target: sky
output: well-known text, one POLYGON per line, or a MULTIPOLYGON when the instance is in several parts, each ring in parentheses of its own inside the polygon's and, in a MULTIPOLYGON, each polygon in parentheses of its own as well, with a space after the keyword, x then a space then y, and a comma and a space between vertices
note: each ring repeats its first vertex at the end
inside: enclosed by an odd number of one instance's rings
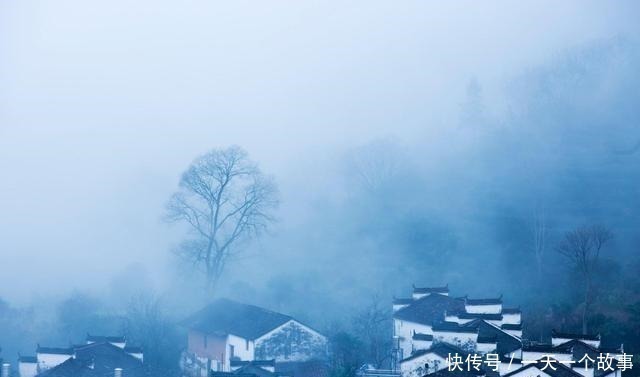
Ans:
MULTIPOLYGON (((585 1, 478 2, 394 1, 319 2, 315 1, 183 1, 0 1, 0 296, 16 302, 65 294, 74 289, 102 290, 131 269, 139 271, 160 286, 170 284, 172 256, 169 251, 180 233, 162 221, 164 205, 176 186, 181 173, 195 157, 217 146, 240 145, 279 183, 282 201, 278 231, 286 233, 318 209, 310 204, 326 195, 341 195, 333 181, 337 156, 377 139, 392 138, 419 151, 421 141, 437 142, 456 123, 470 80, 480 81, 489 113, 500 113, 508 110, 508 87, 512 80, 577 48, 622 38, 638 41, 640 5, 632 1, 603 2, 585 1)), ((269 248, 269 237, 261 247, 269 248)))

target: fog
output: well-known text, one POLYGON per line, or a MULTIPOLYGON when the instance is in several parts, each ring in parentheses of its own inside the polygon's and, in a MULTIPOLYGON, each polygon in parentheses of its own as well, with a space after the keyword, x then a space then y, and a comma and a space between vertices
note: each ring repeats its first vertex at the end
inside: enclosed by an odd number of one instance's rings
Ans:
MULTIPOLYGON (((319 318, 318 308, 336 310, 379 294, 386 299, 407 294, 412 284, 450 285, 456 294, 509 295, 514 303, 526 303, 526 295, 520 296, 529 225, 535 212, 546 213, 555 243, 565 231, 583 223, 605 223, 617 234, 611 259, 630 260, 621 267, 637 265, 640 137, 639 6, 634 2, 455 2, 321 2, 1 1, 0 12, 0 296, 15 306, 59 300, 74 292, 116 297, 125 291, 151 290, 192 303, 204 301, 199 280, 190 278, 171 251, 182 235, 181 228, 163 221, 165 205, 190 161, 211 149, 239 145, 278 183, 281 203, 275 225, 226 271, 219 294, 292 311, 303 317, 319 318), (387 167, 371 182, 362 179, 370 164, 387 167)), ((551 243, 547 256, 557 265, 551 243)))

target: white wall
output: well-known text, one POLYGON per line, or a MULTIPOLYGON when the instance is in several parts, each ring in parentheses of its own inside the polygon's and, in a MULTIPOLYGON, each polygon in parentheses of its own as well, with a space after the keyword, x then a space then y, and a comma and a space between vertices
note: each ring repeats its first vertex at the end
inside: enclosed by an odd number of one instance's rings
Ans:
POLYGON ((37 363, 30 363, 20 362, 18 368, 20 377, 33 377, 38 373, 37 370, 37 363))
POLYGON ((42 353, 37 353, 38 367, 42 370, 48 369, 56 366, 64 362, 73 356, 69 355, 52 354, 42 353))
POLYGON ((432 327, 427 325, 396 319, 394 317, 394 335, 399 337, 399 345, 402 351, 402 359, 406 358, 410 356, 414 348, 412 339, 414 332, 433 335, 432 327))
POLYGON ((515 314, 503 314, 503 324, 521 324, 521 314, 519 313, 515 314))
POLYGON ((393 306, 393 310, 394 314, 395 312, 408 306, 410 305, 408 304, 394 304, 393 306))
POLYGON ((493 305, 465 305, 465 310, 469 313, 492 314, 500 314, 502 311, 502 304, 497 304, 493 305))
POLYGON ((423 377, 428 372, 425 368, 425 364, 429 364, 429 373, 439 370, 447 368, 446 359, 430 352, 415 358, 400 363, 400 370, 403 377, 423 377))
MULTIPOLYGON (((291 320, 286 323, 271 331, 255 340, 255 344, 254 349, 259 351, 261 347, 265 347, 282 341, 273 340, 279 336, 286 336, 293 331, 297 333, 296 338, 300 337, 304 337, 305 341, 297 349, 295 344, 292 345, 291 354, 285 359, 281 354, 267 355, 267 359, 273 358, 277 361, 303 361, 319 357, 323 357, 328 351, 328 342, 326 337, 309 327, 295 320, 291 320)), ((256 353, 252 350, 252 355, 256 353)))
POLYGON ((464 348, 471 344, 472 344, 474 348, 477 343, 477 333, 465 333, 442 331, 434 331, 434 340, 436 340, 463 347, 464 348))
POLYGON ((508 334, 509 334, 518 338, 522 338, 522 330, 510 330, 500 329, 503 331, 508 334))
POLYGON ((233 345, 234 352, 234 356, 241 360, 245 360, 249 361, 254 360, 254 342, 241 337, 235 335, 229 334, 227 338, 226 349, 225 367, 225 371, 230 371, 231 347, 233 345))
MULTIPOLYGON (((432 345, 433 341, 417 340, 413 340, 412 338, 412 347, 413 347, 412 351, 424 350, 429 349, 432 345)), ((409 355, 404 356, 408 358, 409 355)))

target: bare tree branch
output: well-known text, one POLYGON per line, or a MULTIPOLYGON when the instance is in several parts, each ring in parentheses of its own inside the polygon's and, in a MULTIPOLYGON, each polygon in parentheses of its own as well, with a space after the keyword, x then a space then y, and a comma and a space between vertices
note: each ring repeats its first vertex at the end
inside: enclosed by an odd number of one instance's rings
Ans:
POLYGON ((277 188, 271 179, 263 174, 253 162, 249 160, 247 153, 239 147, 231 147, 226 149, 214 150, 196 159, 182 175, 178 191, 172 196, 167 205, 167 221, 185 223, 189 230, 189 238, 182 243, 178 249, 178 254, 204 272, 209 290, 213 291, 230 258, 243 250, 240 243, 257 236, 275 220, 271 215, 277 204, 277 188))

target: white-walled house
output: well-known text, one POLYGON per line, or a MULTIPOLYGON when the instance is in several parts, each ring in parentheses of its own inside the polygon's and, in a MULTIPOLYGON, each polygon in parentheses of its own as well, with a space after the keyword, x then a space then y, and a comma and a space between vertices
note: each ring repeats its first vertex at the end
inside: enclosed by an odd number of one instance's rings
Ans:
MULTIPOLYGON (((523 329, 522 314, 520 308, 508 308, 503 306, 502 297, 487 298, 451 297, 447 287, 421 288, 415 287, 411 298, 393 298, 393 326, 395 343, 396 371, 403 377, 445 377, 447 353, 442 353, 443 349, 456 350, 460 357, 469 352, 483 357, 494 353, 499 359, 497 375, 504 377, 621 377, 619 368, 607 373, 594 373, 593 365, 588 369, 578 362, 586 356, 595 361, 601 353, 607 353, 614 358, 613 363, 624 353, 622 345, 618 348, 602 348, 600 335, 586 335, 561 332, 553 330, 550 344, 523 340, 523 329), (553 357, 556 372, 550 368, 540 369, 539 365, 548 357, 553 357)), ((496 376, 496 372, 485 370, 469 373, 465 370, 458 377, 496 376)))
POLYGON ((38 345, 35 356, 20 356, 18 360, 18 370, 21 377, 33 377, 43 375, 59 376, 74 375, 91 376, 114 375, 116 370, 120 370, 121 375, 133 377, 143 377, 143 353, 141 348, 128 346, 124 337, 93 336, 88 335, 85 343, 67 348, 45 347, 38 345))
POLYGON ((432 353, 425 352, 439 345, 447 345, 464 351, 484 354, 495 351, 503 355, 521 349, 522 344, 517 331, 508 326, 504 331, 501 327, 505 324, 505 318, 508 318, 508 325, 521 326, 519 309, 507 309, 502 307, 502 297, 482 299, 450 296, 448 285, 444 287, 426 288, 414 286, 411 298, 395 298, 393 302, 393 324, 394 336, 397 341, 396 362, 403 377, 408 377, 425 370, 424 362, 432 353), (414 366, 420 370, 411 370, 414 366))
POLYGON ((209 371, 230 372, 232 361, 275 360, 279 362, 294 362, 325 358, 327 351, 327 338, 316 330, 286 315, 252 305, 243 304, 226 299, 219 299, 193 315, 182 323, 188 330, 188 350, 183 356, 182 366, 188 373, 196 375, 207 375, 209 371))

